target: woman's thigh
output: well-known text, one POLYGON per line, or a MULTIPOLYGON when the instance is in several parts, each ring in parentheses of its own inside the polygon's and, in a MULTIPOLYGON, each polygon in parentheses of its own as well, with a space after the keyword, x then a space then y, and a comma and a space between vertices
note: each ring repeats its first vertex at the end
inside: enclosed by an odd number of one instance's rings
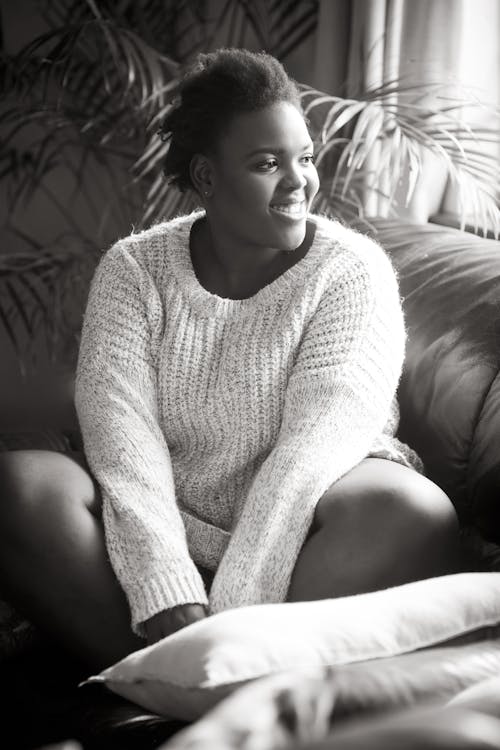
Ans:
POLYGON ((102 514, 101 494, 97 483, 92 476, 83 453, 79 452, 63 453, 45 450, 21 450, 0 453, 0 496, 5 508, 23 503, 35 510, 38 504, 50 501, 51 497, 64 495, 69 502, 76 501, 82 503, 96 518, 100 518, 102 514))
POLYGON ((97 482, 94 478, 89 468, 84 452, 75 451, 64 455, 81 469, 83 473, 79 473, 75 466, 72 471, 79 475, 79 480, 86 485, 87 489, 85 496, 86 506, 93 516, 100 519, 102 518, 102 498, 100 488, 97 482))

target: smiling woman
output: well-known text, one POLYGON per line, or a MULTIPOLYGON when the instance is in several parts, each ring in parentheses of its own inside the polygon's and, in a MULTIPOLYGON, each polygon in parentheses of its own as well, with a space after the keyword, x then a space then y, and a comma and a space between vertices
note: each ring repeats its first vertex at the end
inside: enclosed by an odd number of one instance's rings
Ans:
POLYGON ((76 385, 76 402, 86 457, 23 451, 0 456, 0 479, 7 492, 0 505, 0 565, 2 586, 31 618, 58 634, 96 669, 107 665, 132 650, 222 610, 257 603, 334 597, 377 589, 454 570, 458 525, 449 499, 423 475, 419 458, 395 436, 398 418, 396 391, 404 357, 405 331, 396 278, 386 254, 371 239, 309 211, 318 187, 312 145, 295 85, 278 61, 267 54, 228 49, 201 56, 186 72, 160 133, 169 144, 164 173, 175 185, 198 195, 203 208, 120 240, 103 256, 92 282, 82 334, 76 385))
POLYGON ((192 183, 199 193, 210 217, 210 223, 205 217, 192 239, 193 261, 202 285, 206 279, 213 293, 236 298, 250 296, 300 260, 307 252, 312 242, 312 232, 308 230, 307 215, 318 189, 318 177, 313 161, 313 146, 303 118, 295 106, 287 102, 279 102, 259 111, 236 115, 210 155, 195 154, 191 163, 192 183), (210 273, 217 272, 211 284, 210 273))
POLYGON ((302 113, 298 89, 277 61, 267 55, 253 55, 242 50, 223 50, 201 58, 184 77, 177 102, 163 123, 161 134, 171 141, 165 164, 165 173, 182 189, 190 188, 196 190, 211 219, 200 222, 191 239, 193 261, 201 282, 205 281, 214 293, 236 297, 249 296, 303 257, 313 241, 306 219, 319 186, 318 176, 314 166, 313 145, 302 113))

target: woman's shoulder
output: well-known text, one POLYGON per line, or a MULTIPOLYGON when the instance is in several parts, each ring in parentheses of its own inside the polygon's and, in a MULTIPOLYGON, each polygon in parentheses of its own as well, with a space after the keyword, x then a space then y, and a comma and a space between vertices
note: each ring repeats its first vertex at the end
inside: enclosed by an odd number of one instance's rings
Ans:
POLYGON ((383 276, 395 277, 395 272, 389 257, 384 249, 374 238, 359 230, 348 226, 338 220, 319 214, 314 214, 310 216, 316 225, 315 242, 322 249, 324 262, 337 272, 341 269, 350 274, 363 273, 376 278, 383 276))
POLYGON ((101 257, 101 261, 110 264, 125 264, 130 263, 137 264, 155 275, 167 264, 170 255, 175 254, 175 250, 183 250, 189 246, 190 229, 195 220, 200 216, 201 212, 191 212, 193 213, 178 216, 168 220, 160 222, 139 231, 134 230, 128 235, 116 241, 101 257))
POLYGON ((321 214, 311 214, 311 219, 316 223, 316 238, 319 243, 332 247, 334 244, 340 250, 344 250, 362 256, 375 256, 386 255, 385 251, 377 241, 372 237, 358 229, 351 227, 336 219, 331 218, 321 214))
POLYGON ((184 245, 189 243, 190 230, 192 225, 202 212, 196 211, 191 213, 178 216, 155 224, 138 232, 134 231, 117 243, 123 249, 135 256, 145 256, 149 254, 162 253, 171 245, 184 245))

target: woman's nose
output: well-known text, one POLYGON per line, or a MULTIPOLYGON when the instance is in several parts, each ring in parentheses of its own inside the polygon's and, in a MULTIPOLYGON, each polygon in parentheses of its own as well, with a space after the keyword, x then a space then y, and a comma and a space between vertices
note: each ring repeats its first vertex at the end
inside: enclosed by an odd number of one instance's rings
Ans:
POLYGON ((297 189, 303 188, 307 184, 307 180, 302 170, 299 165, 290 165, 290 166, 285 175, 283 181, 288 188, 297 189))

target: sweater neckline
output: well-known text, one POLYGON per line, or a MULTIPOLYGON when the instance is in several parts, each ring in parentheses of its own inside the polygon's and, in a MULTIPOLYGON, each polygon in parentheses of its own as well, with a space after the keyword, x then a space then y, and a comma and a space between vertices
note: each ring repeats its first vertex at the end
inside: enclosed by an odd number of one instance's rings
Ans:
POLYGON ((169 233, 169 244, 168 251, 174 271, 182 291, 192 304, 206 315, 214 315, 224 317, 230 314, 247 312, 275 303, 286 291, 295 286, 316 267, 322 254, 322 244, 320 240, 321 228, 316 216, 309 214, 308 220, 314 222, 315 230, 311 245, 305 256, 249 298, 237 299, 222 297, 209 291, 200 283, 193 266, 190 248, 191 231, 195 223, 205 215, 205 211, 200 210, 173 220, 171 224, 172 234, 169 233))

